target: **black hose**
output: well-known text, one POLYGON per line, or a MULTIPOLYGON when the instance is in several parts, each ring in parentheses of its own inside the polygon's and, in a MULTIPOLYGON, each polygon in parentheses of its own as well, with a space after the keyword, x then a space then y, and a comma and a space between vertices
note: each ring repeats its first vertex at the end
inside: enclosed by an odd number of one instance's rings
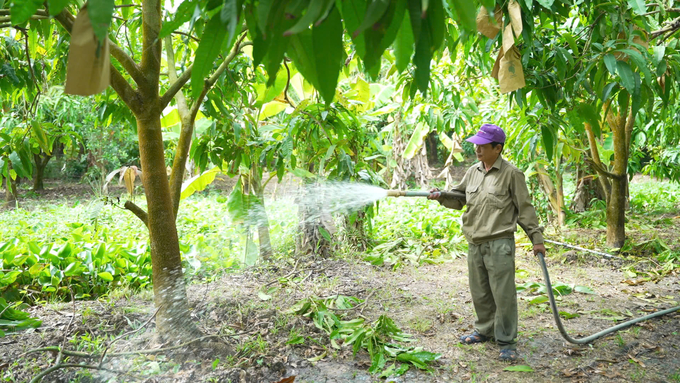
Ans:
POLYGON ((612 327, 599 332, 590 336, 578 339, 572 338, 566 331, 563 325, 556 305, 551 283, 543 253, 539 253, 538 256, 543 273, 552 312, 557 326, 562 336, 569 342, 575 344, 584 344, 589 343, 603 336, 630 326, 636 323, 660 316, 680 310, 680 306, 668 309, 638 318, 624 322, 612 327))

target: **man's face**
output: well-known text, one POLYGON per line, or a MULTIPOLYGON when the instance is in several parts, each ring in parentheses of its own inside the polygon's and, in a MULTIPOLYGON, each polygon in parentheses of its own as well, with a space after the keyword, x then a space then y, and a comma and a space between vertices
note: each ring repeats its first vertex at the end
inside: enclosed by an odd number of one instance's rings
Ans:
POLYGON ((479 145, 475 145, 475 150, 477 159, 487 164, 492 164, 497 159, 501 152, 503 146, 498 145, 493 149, 490 143, 489 144, 479 145))

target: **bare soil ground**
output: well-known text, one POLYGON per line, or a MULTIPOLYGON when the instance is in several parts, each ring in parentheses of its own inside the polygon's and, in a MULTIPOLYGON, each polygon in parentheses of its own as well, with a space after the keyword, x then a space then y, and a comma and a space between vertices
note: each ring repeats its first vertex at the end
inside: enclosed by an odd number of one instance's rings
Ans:
MULTIPOLYGON (((130 372, 130 376, 119 376, 117 381, 174 382, 214 381, 223 382, 276 382, 285 377, 296 376, 296 382, 372 382, 380 380, 366 372, 370 362, 363 351, 354 358, 348 346, 315 362, 308 361, 330 349, 327 334, 319 332, 306 318, 292 316, 283 312, 299 300, 311 296, 325 297, 339 294, 368 299, 366 305, 346 313, 347 318, 363 317, 372 321, 382 314, 392 316, 398 326, 415 335, 419 346, 442 355, 433 374, 411 370, 401 377, 387 379, 396 382, 495 381, 524 382, 587 381, 602 382, 621 381, 660 382, 677 381, 680 370, 680 312, 649 321, 600 339, 587 346, 567 344, 557 331, 549 310, 545 305, 529 305, 525 295, 520 293, 519 364, 531 366, 533 372, 504 372, 508 364, 498 361, 498 347, 490 343, 471 346, 459 345, 458 337, 471 331, 474 318, 467 283, 465 258, 443 264, 398 269, 378 268, 356 259, 314 260, 300 261, 296 268, 271 266, 227 275, 212 283, 188 287, 194 317, 206 334, 223 334, 220 338, 234 351, 229 362, 209 344, 202 343, 187 354, 179 355, 170 350, 160 354, 112 356, 103 367, 130 372), (286 345, 292 328, 308 338, 303 345, 286 345), (265 284, 277 288, 266 301, 259 294, 265 284), (297 278, 300 282, 281 285, 278 279, 285 276, 290 282, 297 278), (213 368, 213 362, 220 357, 222 361, 213 368)), ((53 363, 55 353, 41 352, 24 355, 31 349, 61 345, 68 327, 66 348, 87 352, 88 339, 108 339, 141 326, 153 313, 150 293, 129 297, 119 296, 95 302, 76 302, 75 317, 69 329, 74 306, 68 303, 32 307, 31 313, 44 321, 39 329, 8 335, 0 341, 0 369, 2 375, 18 382, 26 381, 53 363)), ((572 336, 589 335, 614 325, 614 319, 628 319, 677 305, 680 300, 680 284, 677 274, 635 286, 624 285, 619 262, 604 261, 600 258, 571 252, 550 258, 549 267, 554 281, 591 287, 596 295, 574 294, 563 297, 558 304, 561 310, 582 315, 564 322, 572 336)), ((115 342, 109 353, 164 347, 155 340, 153 326, 152 322, 138 333, 115 342)), ((541 280, 537 261, 520 247, 516 267, 527 272, 517 283, 541 280)), ((62 369, 51 374, 45 381, 56 382, 74 381, 74 369, 62 369)), ((94 372, 91 378, 81 376, 78 381, 106 381, 116 375, 94 372)))
MULTIPOLYGON (((520 317, 518 347, 521 358, 516 364, 530 366, 533 372, 504 371, 508 364, 498 361, 498 347, 492 343, 469 346, 460 344, 458 338, 473 331, 474 313, 468 288, 466 259, 460 257, 444 264, 397 268, 371 266, 356 255, 333 259, 302 259, 296 263, 290 260, 227 274, 208 284, 191 284, 188 288, 193 318, 205 334, 216 335, 179 348, 160 343, 155 335, 151 292, 131 294, 122 290, 100 300, 71 303, 47 303, 28 310, 43 321, 42 327, 0 337, 0 381, 26 382, 54 364, 56 352, 40 351, 25 353, 44 347, 64 345, 66 349, 89 353, 127 332, 139 330, 114 342, 101 366, 116 372, 68 368, 52 372, 43 382, 278 382, 287 377, 295 377, 295 382, 499 382, 680 382, 680 312, 649 320, 584 346, 570 345, 559 335, 547 304, 530 304, 531 294, 519 293, 520 317), (295 302, 311 296, 328 297, 340 294, 366 299, 365 305, 343 312, 347 319, 362 317, 371 322, 384 313, 394 319, 397 325, 415 336, 417 345, 442 355, 431 373, 411 369, 404 376, 382 380, 366 371, 371 363, 363 350, 353 357, 350 346, 337 351, 330 347, 328 335, 318 330, 308 319, 285 313, 295 302), (288 345, 292 331, 305 337, 304 344, 288 345), (113 354, 158 349, 164 350, 147 353, 113 354)), ((548 266, 553 282, 590 287, 596 294, 570 294, 559 299, 560 310, 579 316, 563 321, 572 337, 587 336, 631 318, 680 305, 680 280, 677 271, 648 281, 630 278, 621 269, 634 263, 639 270, 648 266, 636 258, 608 260, 588 254, 549 246, 548 266)), ((538 262, 518 238, 517 259, 517 283, 543 282, 538 262)), ((664 226, 659 235, 676 241, 680 223, 675 217, 673 227, 664 226)), ((563 233, 565 237, 601 237, 602 232, 581 229, 563 233)), ((101 360, 71 357, 66 361, 99 366, 101 360)), ((52 191, 55 199, 60 199, 70 191, 52 191)))

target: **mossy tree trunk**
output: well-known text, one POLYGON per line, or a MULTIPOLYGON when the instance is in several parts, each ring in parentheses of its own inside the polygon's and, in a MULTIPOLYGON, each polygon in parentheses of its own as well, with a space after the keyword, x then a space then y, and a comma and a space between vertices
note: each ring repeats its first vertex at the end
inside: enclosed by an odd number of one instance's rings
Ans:
POLYGON ((33 178, 33 191, 44 191, 44 171, 48 163, 52 157, 47 154, 43 153, 41 154, 34 154, 35 172, 33 178))

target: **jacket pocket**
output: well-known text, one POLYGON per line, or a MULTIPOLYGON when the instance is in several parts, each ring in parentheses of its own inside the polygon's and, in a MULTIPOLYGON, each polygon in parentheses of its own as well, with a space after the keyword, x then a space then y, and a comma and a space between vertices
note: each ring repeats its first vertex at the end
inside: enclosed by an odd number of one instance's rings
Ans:
POLYGON ((491 205, 498 209, 503 209, 511 203, 509 194, 508 190, 501 188, 496 187, 492 187, 488 192, 491 205))
POLYGON ((475 186, 466 188, 466 204, 470 205, 474 205, 478 203, 476 200, 480 193, 479 192, 479 185, 475 186))

